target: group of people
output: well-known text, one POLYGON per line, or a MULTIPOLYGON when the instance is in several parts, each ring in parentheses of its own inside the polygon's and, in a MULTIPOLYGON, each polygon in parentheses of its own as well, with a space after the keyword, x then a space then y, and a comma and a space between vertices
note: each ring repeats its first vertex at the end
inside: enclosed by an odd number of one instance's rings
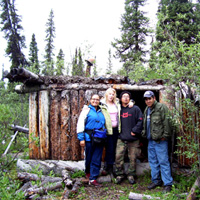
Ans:
POLYGON ((168 141, 171 135, 170 124, 168 114, 169 112, 167 106, 156 101, 155 94, 151 91, 146 91, 144 94, 144 100, 147 106, 143 114, 139 107, 135 105, 131 100, 131 93, 128 91, 121 92, 119 100, 116 97, 116 89, 110 88, 106 90, 104 98, 100 100, 99 94, 93 94, 91 97, 89 106, 84 106, 80 114, 77 125, 77 136, 80 142, 80 146, 85 147, 85 170, 86 176, 89 180, 89 185, 100 186, 100 183, 97 182, 97 178, 100 174, 102 159, 103 147, 106 151, 105 156, 105 165, 100 175, 106 175, 109 173, 114 173, 116 177, 115 182, 119 185, 125 177, 124 168, 124 160, 126 152, 127 152, 129 160, 129 167, 126 175, 130 184, 135 184, 136 166, 136 158, 140 155, 141 151, 139 143, 141 137, 146 137, 148 140, 148 159, 151 170, 151 178, 152 182, 148 187, 148 189, 153 189, 160 186, 164 183, 164 191, 167 192, 171 191, 173 180, 169 161, 168 150, 168 141), (106 139, 98 135, 105 134, 106 131, 106 139))

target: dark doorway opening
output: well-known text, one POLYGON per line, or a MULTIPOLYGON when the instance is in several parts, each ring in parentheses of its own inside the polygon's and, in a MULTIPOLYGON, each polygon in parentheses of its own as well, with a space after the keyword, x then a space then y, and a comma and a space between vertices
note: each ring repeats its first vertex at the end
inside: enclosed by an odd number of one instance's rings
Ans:
MULTIPOLYGON (((131 93, 131 99, 133 99, 135 103, 135 105, 137 105, 141 110, 143 114, 146 107, 145 100, 144 102, 143 96, 146 90, 145 91, 141 90, 126 90, 131 93)), ((147 139, 141 137, 140 140, 141 154, 141 155, 138 159, 142 162, 146 162, 148 160, 147 149, 148 143, 147 139)), ((150 90, 154 92, 155 96, 157 101, 159 101, 159 91, 157 90, 150 90)), ((120 93, 125 90, 117 90, 116 93, 117 91, 117 95, 118 99, 120 97, 120 93)), ((126 157, 125 159, 127 159, 126 157)))

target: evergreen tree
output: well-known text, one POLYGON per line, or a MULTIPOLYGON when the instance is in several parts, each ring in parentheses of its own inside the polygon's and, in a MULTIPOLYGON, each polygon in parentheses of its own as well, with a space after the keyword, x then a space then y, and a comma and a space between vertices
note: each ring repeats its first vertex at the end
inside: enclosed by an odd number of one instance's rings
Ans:
POLYGON ((98 76, 97 68, 96 55, 95 57, 95 61, 93 65, 93 76, 98 76))
POLYGON ((30 68, 32 69, 30 69, 32 72, 39 73, 40 69, 39 68, 38 51, 39 51, 37 46, 36 37, 35 39, 35 34, 32 34, 32 39, 30 44, 29 55, 29 62, 31 67, 30 68))
POLYGON ((62 49, 60 49, 60 50, 57 57, 56 66, 56 75, 63 75, 64 65, 64 58, 65 56, 62 49))
POLYGON ((183 43, 189 44, 193 44, 200 41, 196 40, 200 29, 200 10, 199 3, 192 3, 192 1, 188 0, 161 0, 159 5, 158 14, 158 21, 156 31, 156 40, 161 43, 165 41, 169 41, 170 37, 174 38, 178 41, 185 42, 183 43))
POLYGON ((54 59, 53 61, 54 54, 53 49, 54 51, 54 46, 53 44, 55 36, 55 32, 54 17, 53 10, 51 10, 50 13, 48 21, 46 24, 47 29, 46 30, 46 36, 45 40, 47 43, 45 49, 45 53, 46 53, 44 57, 45 57, 44 68, 43 73, 46 75, 53 75, 54 73, 54 59))
POLYGON ((22 49, 26 47, 25 44, 25 36, 21 35, 20 33, 23 29, 23 28, 20 23, 21 19, 19 15, 17 15, 17 10, 15 7, 15 1, 7 0, 1 0, 0 5, 2 9, 2 12, 0 16, 1 20, 1 24, 3 25, 1 29, 4 32, 5 36, 4 36, 7 41, 7 44, 6 53, 9 57, 11 61, 11 68, 16 68, 20 66, 21 65, 23 66, 27 64, 27 62, 24 55, 22 51, 22 49))
POLYGON ((111 49, 109 49, 108 54, 108 66, 107 64, 106 74, 111 74, 112 72, 112 66, 113 68, 112 62, 112 58, 111 49))
POLYGON ((115 39, 115 42, 111 43, 116 50, 116 57, 121 59, 119 60, 124 63, 124 66, 123 66, 126 71, 127 75, 134 68, 130 67, 133 66, 136 62, 140 61, 144 62, 145 61, 144 57, 148 51, 144 50, 144 46, 146 43, 146 36, 150 33, 150 29, 147 28, 149 22, 148 18, 144 16, 145 13, 141 10, 144 5, 146 1, 147 0, 126 0, 125 3, 125 12, 122 16, 121 21, 121 25, 120 29, 122 34, 120 39, 115 39))
POLYGON ((83 70, 83 66, 82 53, 80 47, 78 51, 76 47, 75 54, 75 55, 72 62, 72 76, 78 75, 79 76, 83 76, 84 74, 83 70))

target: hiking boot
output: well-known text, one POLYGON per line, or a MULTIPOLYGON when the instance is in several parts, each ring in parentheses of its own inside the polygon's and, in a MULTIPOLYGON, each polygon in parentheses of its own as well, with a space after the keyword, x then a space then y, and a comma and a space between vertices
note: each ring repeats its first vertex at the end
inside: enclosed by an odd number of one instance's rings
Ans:
POLYGON ((116 185, 117 184, 120 184, 122 182, 123 178, 123 176, 117 176, 115 180, 116 185))
POLYGON ((136 183, 133 176, 128 176, 128 180, 130 184, 135 184, 136 183))
POLYGON ((90 180, 89 183, 89 185, 96 186, 100 187, 102 185, 95 180, 90 180))
POLYGON ((172 190, 172 186, 170 185, 166 185, 168 186, 164 186, 163 193, 167 193, 171 191, 172 190))
POLYGON ((160 182, 156 184, 153 182, 147 187, 149 190, 150 190, 162 185, 162 183, 160 182))

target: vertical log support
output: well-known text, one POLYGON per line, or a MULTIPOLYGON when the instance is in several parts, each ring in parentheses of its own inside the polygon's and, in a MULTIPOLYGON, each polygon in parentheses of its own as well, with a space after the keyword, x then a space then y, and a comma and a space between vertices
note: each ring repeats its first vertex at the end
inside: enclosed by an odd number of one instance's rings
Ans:
POLYGON ((51 91, 50 94, 51 101, 50 106, 50 125, 49 123, 50 131, 50 155, 51 159, 56 160, 62 159, 61 158, 61 148, 60 150, 61 141, 60 134, 61 136, 60 118, 60 93, 55 91, 51 91))
POLYGON ((40 91, 39 94, 39 126, 40 144, 40 159, 49 159, 50 157, 49 140, 49 100, 48 91, 40 91))
MULTIPOLYGON (((79 93, 79 111, 78 116, 79 116, 82 109, 86 101, 85 100, 85 94, 83 90, 80 90, 79 93)), ((84 148, 81 148, 81 159, 84 159, 84 148)))
POLYGON ((31 93, 29 97, 29 157, 32 159, 38 159, 40 158, 39 151, 39 144, 36 144, 36 140, 37 142, 39 138, 38 131, 38 127, 37 114, 38 104, 37 97, 38 97, 36 92, 32 93, 31 93))
POLYGON ((66 90, 61 92, 61 105, 60 109, 61 119, 61 147, 60 145, 61 153, 61 160, 71 160, 72 150, 71 152, 71 147, 70 130, 70 119, 71 121, 70 114, 71 111, 70 106, 70 92, 66 90))
POLYGON ((79 110, 78 105, 78 91, 72 90, 71 93, 71 130, 70 134, 71 138, 72 160, 80 160, 81 156, 80 157, 81 151, 81 150, 78 139, 77 138, 76 127, 78 119, 79 110))

